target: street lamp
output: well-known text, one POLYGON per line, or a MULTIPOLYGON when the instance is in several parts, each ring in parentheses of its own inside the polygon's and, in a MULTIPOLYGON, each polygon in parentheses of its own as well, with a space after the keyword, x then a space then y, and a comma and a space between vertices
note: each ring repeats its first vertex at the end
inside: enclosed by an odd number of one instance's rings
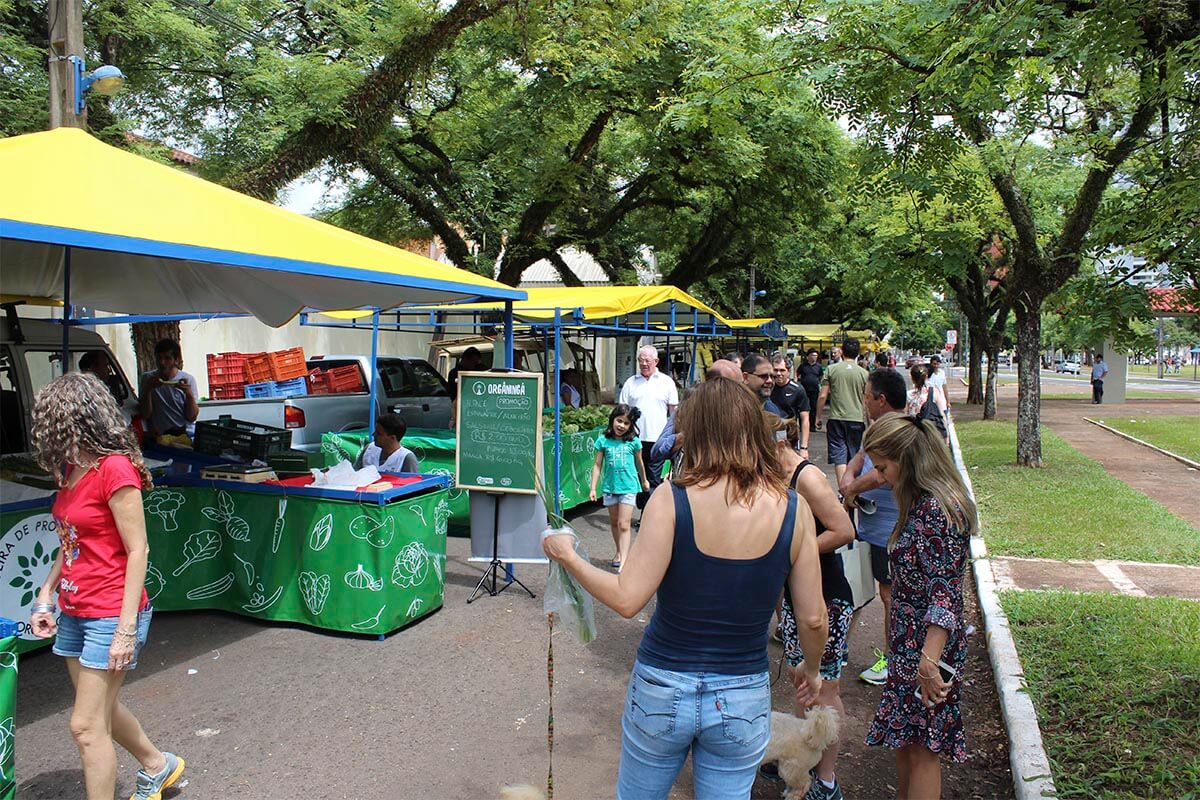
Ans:
POLYGON ((84 93, 93 89, 99 93, 106 96, 114 95, 122 89, 125 81, 125 76, 117 67, 110 65, 101 66, 89 74, 85 74, 85 64, 81 57, 72 55, 68 57, 72 67, 74 82, 74 97, 75 111, 77 115, 84 113, 85 109, 84 93))

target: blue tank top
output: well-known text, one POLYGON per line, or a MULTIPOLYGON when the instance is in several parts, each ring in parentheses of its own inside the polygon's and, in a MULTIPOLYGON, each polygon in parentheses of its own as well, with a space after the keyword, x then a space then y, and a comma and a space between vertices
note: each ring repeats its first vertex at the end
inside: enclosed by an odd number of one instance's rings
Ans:
POLYGON ((704 554, 696 546, 691 508, 685 489, 672 484, 675 509, 675 528, 671 561, 657 592, 657 606, 636 654, 639 661, 650 666, 680 672, 702 672, 733 675, 754 674, 768 670, 767 640, 769 623, 791 568, 791 547, 797 507, 797 494, 789 488, 786 513, 774 545, 765 555, 752 559, 725 559, 704 554))

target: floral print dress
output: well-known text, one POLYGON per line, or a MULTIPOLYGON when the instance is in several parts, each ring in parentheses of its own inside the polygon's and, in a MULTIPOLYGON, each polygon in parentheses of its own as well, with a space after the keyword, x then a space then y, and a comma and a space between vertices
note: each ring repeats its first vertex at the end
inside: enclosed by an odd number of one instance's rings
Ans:
POLYGON ((914 501, 904 526, 889 557, 893 580, 887 680, 873 721, 866 736, 867 745, 882 745, 894 749, 916 743, 956 763, 966 759, 966 745, 960 706, 963 669, 966 658, 963 612, 963 582, 969 551, 968 537, 949 521, 935 497, 925 493, 914 501), (915 693, 918 688, 917 671, 928 625, 944 627, 949 633, 942 659, 957 671, 946 700, 929 710, 915 693))

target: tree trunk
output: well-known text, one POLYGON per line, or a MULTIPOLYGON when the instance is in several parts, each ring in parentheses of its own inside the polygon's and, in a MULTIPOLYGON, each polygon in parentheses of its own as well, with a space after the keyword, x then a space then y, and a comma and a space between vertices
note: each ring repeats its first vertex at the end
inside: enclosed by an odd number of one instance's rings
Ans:
MULTIPOLYGON (((135 356, 137 373, 133 381, 134 385, 138 386, 140 374, 158 368, 154 352, 157 342, 162 339, 169 338, 180 342, 180 323, 176 321, 136 323, 131 325, 131 338, 135 356)), ((181 364, 180 369, 186 368, 181 364)))
POLYGON ((986 346, 987 350, 988 362, 986 381, 983 394, 983 419, 987 420, 996 419, 996 392, 998 369, 998 363, 999 341, 988 336, 986 346))
POLYGON ((1016 308, 1016 322, 1018 361, 1017 462, 1019 466, 1043 467, 1040 434, 1040 303, 1030 303, 1027 298, 1025 303, 1019 303, 1016 308))
POLYGON ((968 330, 970 338, 970 347, 968 353, 968 392, 966 401, 967 405, 978 405, 984 402, 984 394, 982 382, 982 356, 986 350, 989 356, 989 372, 991 372, 993 355, 986 343, 989 339, 986 326, 980 327, 968 323, 968 330))

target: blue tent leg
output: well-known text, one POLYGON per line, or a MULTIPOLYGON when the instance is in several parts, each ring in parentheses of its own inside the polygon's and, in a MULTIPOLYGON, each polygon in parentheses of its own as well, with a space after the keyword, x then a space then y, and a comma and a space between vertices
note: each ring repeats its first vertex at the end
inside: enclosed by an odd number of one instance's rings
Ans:
POLYGON ((505 308, 504 325, 505 347, 505 368, 511 370, 514 368, 514 341, 513 308, 512 301, 505 301, 505 308))
POLYGON ((554 319, 554 351, 555 355, 554 370, 554 438, 553 445, 554 467, 554 508, 557 515, 562 516, 561 493, 561 360, 560 356, 561 344, 561 321, 560 310, 556 308, 554 319))
POLYGON ((377 364, 380 310, 375 308, 372 315, 372 341, 370 367, 369 429, 368 436, 372 435, 375 428, 376 418, 377 376, 377 364))
POLYGON ((70 329, 72 310, 70 293, 71 285, 71 261, 72 247, 64 247, 64 290, 63 305, 61 371, 63 375, 70 371, 70 329))

